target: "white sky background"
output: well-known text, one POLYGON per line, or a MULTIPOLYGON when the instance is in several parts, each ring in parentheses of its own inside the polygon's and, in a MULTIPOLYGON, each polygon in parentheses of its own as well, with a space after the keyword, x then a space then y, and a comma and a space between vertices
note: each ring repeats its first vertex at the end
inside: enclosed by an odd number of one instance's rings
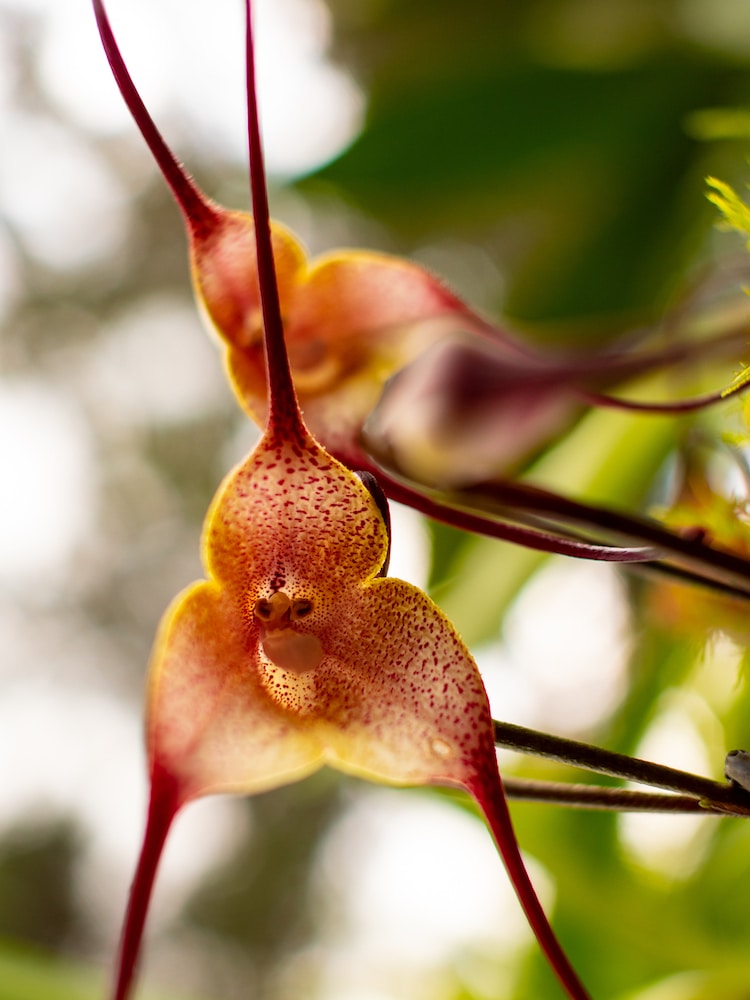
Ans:
MULTIPOLYGON (((104 331, 76 385, 50 385, 43 372, 11 377, 0 362, 0 467, 5 485, 0 497, 0 817, 6 826, 23 816, 77 813, 92 838, 81 890, 113 934, 140 836, 145 794, 140 724, 97 679, 105 649, 97 635, 80 636, 74 643, 38 626, 13 604, 20 595, 43 606, 73 584, 88 526, 100 503, 99 465, 90 415, 107 396, 106 418, 115 429, 151 419, 174 420, 215 407, 224 387, 210 347, 195 317, 156 297, 104 331), (70 689, 69 676, 89 670, 92 690, 70 689), (175 339, 180 338, 181 379, 170 379, 175 339), (107 898, 98 898, 94 885, 108 885, 107 898)), ((101 137, 135 132, 106 66, 87 0, 0 0, 0 321, 24 295, 14 240, 34 259, 63 275, 112 252, 126 237, 127 217, 123 187, 106 163, 67 123, 101 137), (42 79, 60 112, 57 119, 14 106, 12 68, 2 30, 7 15, 28 17, 39 33, 35 49, 42 79)), ((376 792, 371 803, 365 792, 332 835, 321 860, 321 886, 343 896, 349 936, 342 942, 332 923, 329 933, 330 973, 349 983, 354 953, 360 981, 351 984, 347 999, 415 998, 413 974, 471 945, 501 953, 526 945, 522 919, 508 894, 488 837, 474 821, 416 795, 376 792), (333 876, 332 854, 364 842, 346 886, 333 876), (440 865, 448 857, 457 861, 460 878, 441 884, 450 906, 436 890, 440 865), (477 928, 489 931, 489 940, 473 937, 477 928)), ((156 122, 170 123, 169 141, 213 148, 241 164, 246 160, 241 4, 235 0, 110 0, 110 16, 126 60, 156 122)), ((577 568, 563 586, 558 570, 517 605, 505 641, 483 653, 494 709, 502 718, 548 724, 551 702, 580 706, 580 690, 597 687, 582 725, 593 722, 619 692, 624 670, 624 599, 612 576, 577 568), (533 628, 540 599, 548 609, 544 635, 533 628), (558 655, 563 627, 568 656, 561 671, 558 655), (599 632, 590 627, 592 602, 600 622, 599 632)), ((260 103, 268 169, 281 174, 304 171, 329 158, 357 133, 364 101, 353 82, 322 59, 329 30, 326 11, 316 0, 256 0, 260 103)), ((212 800, 187 810, 171 843, 157 894, 156 919, 166 919, 202 872, 248 830, 231 802, 212 800)), ((427 547, 419 521, 411 512, 395 509, 392 574, 424 583, 427 547)), ((141 169, 145 177, 155 170, 144 145, 141 169)), ((75 621, 55 627, 75 632, 75 621)), ((338 996, 328 981, 326 999, 338 996)))
MULTIPOLYGON (((242 4, 233 0, 219 0, 209 5, 173 0, 113 0, 107 6, 118 42, 143 98, 158 123, 173 115, 184 122, 184 133, 199 137, 209 146, 244 163, 246 156, 242 4)), ((263 136, 267 166, 272 172, 299 173, 328 159, 356 134, 363 108, 362 95, 348 77, 322 59, 330 31, 327 9, 315 0, 255 0, 256 56, 263 136)), ((41 70, 62 109, 82 124, 103 134, 132 129, 132 123, 105 64, 88 3, 60 3, 53 0, 31 0, 24 6, 44 8, 48 26, 41 52, 41 70)))

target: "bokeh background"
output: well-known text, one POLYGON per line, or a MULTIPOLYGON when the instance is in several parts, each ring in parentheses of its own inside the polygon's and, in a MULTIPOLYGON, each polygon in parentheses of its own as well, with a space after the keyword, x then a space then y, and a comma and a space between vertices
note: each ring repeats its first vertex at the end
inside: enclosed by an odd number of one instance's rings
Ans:
MULTIPOLYGON (((256 438, 225 385, 219 352, 203 331, 193 305, 179 215, 115 92, 86 0, 0 0, 0 1000, 81 1000, 101 996, 139 843, 146 797, 140 702, 150 645, 163 608, 199 572, 199 526, 217 483, 256 438)), ((313 253, 341 245, 369 246, 411 256, 438 271, 474 305, 547 347, 594 347, 636 329, 717 331, 743 311, 748 270, 740 238, 716 231, 716 210, 704 199, 706 173, 745 187, 750 114, 750 4, 731 0, 257 0, 261 99, 273 214, 298 231, 313 253)), ((488 836, 466 801, 434 792, 395 792, 324 772, 298 785, 246 801, 215 799, 192 806, 179 821, 156 889, 142 987, 144 1000, 541 1000, 559 995, 520 915, 488 836)), ((410 511, 395 511, 393 572, 428 586, 477 652, 496 716, 720 777, 726 750, 749 742, 745 613, 694 589, 670 587, 604 566, 548 558, 425 523, 410 511)), ((513 812, 530 868, 570 955, 597 1000, 743 1000, 750 984, 750 828, 738 819, 600 815, 520 803, 513 812)), ((113 26, 142 94, 171 144, 210 195, 233 208, 247 206, 240 0, 111 0, 113 26)), ((668 420, 593 412, 559 434, 525 471, 529 479, 589 499, 645 511, 674 497, 687 456, 717 496, 743 495, 741 403, 708 415, 668 420)), ((724 359, 658 385, 684 393, 727 383, 736 368, 724 359)), ((579 781, 567 768, 501 753, 506 773, 579 781)))

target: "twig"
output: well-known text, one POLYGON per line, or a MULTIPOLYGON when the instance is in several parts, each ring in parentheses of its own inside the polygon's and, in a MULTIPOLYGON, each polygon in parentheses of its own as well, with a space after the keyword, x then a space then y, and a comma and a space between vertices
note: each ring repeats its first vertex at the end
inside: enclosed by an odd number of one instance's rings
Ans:
POLYGON ((679 560, 680 565, 699 575, 705 584, 712 586, 714 582, 743 590, 750 597, 750 560, 728 549, 708 544, 704 532, 677 532, 649 517, 629 514, 616 510, 576 500, 528 484, 499 480, 493 480, 474 485, 452 495, 444 493, 442 500, 448 507, 452 503, 467 505, 478 515, 483 509, 490 517, 541 515, 548 530, 555 531, 555 524, 573 524, 614 534, 631 545, 635 541, 661 550, 660 564, 668 558, 679 560))
POLYGON ((729 812, 740 815, 750 815, 750 793, 734 784, 718 781, 581 742, 533 730, 512 724, 495 721, 495 744, 519 752, 559 761, 575 767, 665 789, 694 799, 715 811, 729 812))
POLYGON ((606 787, 582 784, 563 783, 505 777, 504 784, 507 796, 512 800, 539 802, 575 808, 592 810, 667 813, 706 813, 726 815, 728 809, 715 807, 703 800, 687 795, 650 793, 631 789, 606 787))

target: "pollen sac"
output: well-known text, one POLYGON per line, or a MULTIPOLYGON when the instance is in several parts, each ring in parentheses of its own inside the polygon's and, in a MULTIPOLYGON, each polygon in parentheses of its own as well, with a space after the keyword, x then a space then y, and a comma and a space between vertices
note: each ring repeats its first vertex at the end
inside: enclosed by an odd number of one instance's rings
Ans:
POLYGON ((313 633, 295 630, 295 624, 309 616, 314 606, 309 599, 292 599, 282 591, 278 591, 269 598, 258 599, 254 608, 254 615, 261 627, 261 645, 264 653, 272 663, 283 670, 299 674, 308 672, 318 667, 323 657, 321 640, 313 633))

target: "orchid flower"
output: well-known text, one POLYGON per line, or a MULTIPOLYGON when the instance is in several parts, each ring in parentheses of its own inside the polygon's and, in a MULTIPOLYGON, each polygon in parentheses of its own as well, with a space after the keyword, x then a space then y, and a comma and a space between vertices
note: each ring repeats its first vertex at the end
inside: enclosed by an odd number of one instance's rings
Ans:
MULTIPOLYGON (((589 356, 546 356, 477 313, 428 270, 402 258, 365 250, 336 250, 310 260, 297 237, 275 221, 271 226, 282 315, 295 384, 307 424, 330 452, 352 467, 370 467, 372 458, 362 444, 361 431, 370 416, 367 439, 377 454, 396 448, 411 478, 431 484, 435 478, 450 485, 511 473, 587 405, 635 408, 648 412, 680 412, 722 399, 722 392, 676 404, 629 404, 602 391, 618 379, 691 358, 690 348, 638 354, 615 352, 589 356), (455 420, 448 436, 440 431, 461 404, 440 375, 454 363, 467 370, 494 404, 482 407, 482 449, 471 449, 478 428, 455 420), (401 398, 412 411, 411 377, 418 391, 427 385, 433 406, 422 409, 421 431, 403 426, 401 398), (395 404, 381 398, 389 378, 404 373, 395 404), (420 449, 449 455, 437 464, 420 458, 420 449), (470 459, 462 462, 460 452, 469 442, 470 459), (451 433, 461 442, 450 450, 451 433)), ((187 233, 194 291, 205 316, 225 347, 228 374, 241 407, 261 426, 265 420, 267 395, 252 215, 218 206, 199 189, 168 147, 140 97, 105 18, 100 18, 100 32, 117 84, 182 213, 187 233)), ((736 347, 736 334, 728 340, 736 347)))
MULTIPOLYGON (((280 304, 295 384, 308 424, 330 451, 349 464, 364 465, 357 442, 363 422, 374 407, 387 378, 449 333, 460 331, 488 337, 504 358, 527 357, 529 349, 482 318, 426 269, 395 256, 363 250, 333 251, 310 261, 300 241, 285 226, 272 221, 271 228, 280 304)), ((196 297, 206 318, 225 346, 227 369, 239 403, 260 426, 267 416, 267 394, 253 216, 247 212, 225 209, 208 198, 184 170, 166 144, 139 95, 121 55, 105 14, 97 13, 103 44, 120 91, 162 172, 181 211, 187 231, 192 278, 196 297)))
MULTIPOLYGON (((247 295, 259 303, 268 374, 268 405, 265 432, 253 452, 224 479, 204 524, 203 556, 206 578, 188 587, 165 614, 154 649, 148 681, 147 737, 151 792, 145 836, 124 925, 113 997, 122 1000, 130 996, 149 902, 162 850, 176 814, 191 801, 215 793, 253 794, 295 781, 324 766, 390 785, 443 785, 463 789, 475 799, 487 822, 534 933, 568 997, 584 1000, 588 995, 556 939, 527 874, 516 841, 497 764, 492 719, 478 668, 452 625, 426 595, 410 584, 385 576, 390 542, 386 500, 369 476, 359 477, 331 456, 309 433, 297 403, 285 342, 276 267, 282 289, 292 255, 270 226, 256 106, 250 0, 246 0, 249 135, 254 228, 235 229, 231 217, 221 231, 243 238, 251 231, 258 274, 245 275, 247 295)), ((109 31, 102 0, 92 0, 103 35, 109 31)))

